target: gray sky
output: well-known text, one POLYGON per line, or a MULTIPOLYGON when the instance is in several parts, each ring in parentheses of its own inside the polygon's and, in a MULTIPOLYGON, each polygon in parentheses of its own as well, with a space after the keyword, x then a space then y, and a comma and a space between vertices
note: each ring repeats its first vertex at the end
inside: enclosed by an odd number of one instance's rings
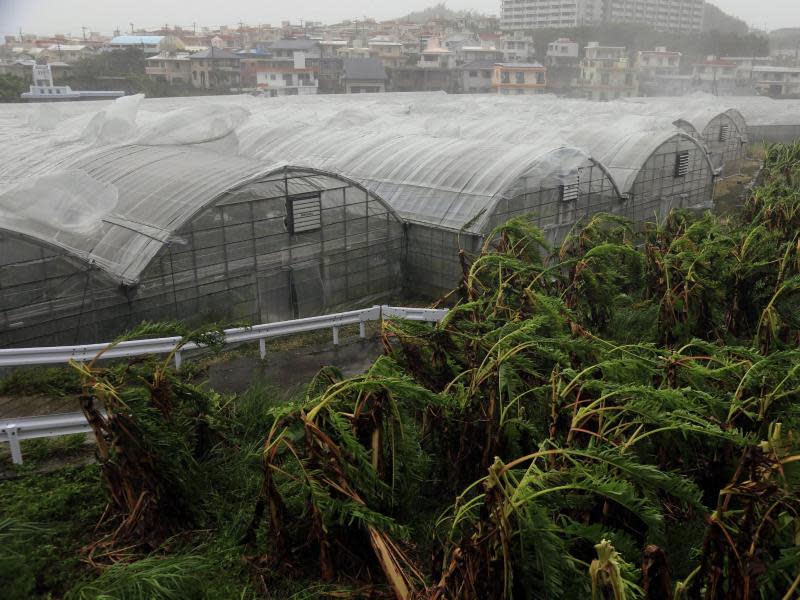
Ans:
MULTIPOLYGON (((190 26, 194 21, 199 25, 214 26, 224 24, 233 25, 241 20, 251 24, 279 24, 283 20, 308 20, 330 22, 367 16, 383 19, 400 16, 414 10, 435 4, 437 0, 321 0, 236 0, 230 3, 212 0, 0 0, 0 33, 17 32, 20 27, 25 31, 44 34, 58 32, 80 35, 82 26, 109 34, 117 25, 123 30, 128 30, 132 21, 136 27, 157 27, 164 24, 190 26)), ((800 0, 715 0, 719 7, 757 27, 770 29, 800 25, 800 0)), ((450 0, 446 3, 450 8, 476 10, 490 14, 499 14, 500 0, 450 0)))

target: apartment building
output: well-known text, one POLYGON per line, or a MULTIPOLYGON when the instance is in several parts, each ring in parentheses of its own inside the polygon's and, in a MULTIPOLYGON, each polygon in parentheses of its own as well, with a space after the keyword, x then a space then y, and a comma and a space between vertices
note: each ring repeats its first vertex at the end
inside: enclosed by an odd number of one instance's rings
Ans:
POLYGON ((495 93, 506 95, 527 95, 544 93, 547 84, 546 77, 546 68, 539 63, 495 63, 492 81, 492 87, 495 93))
POLYGON ((662 31, 689 33, 702 31, 705 0, 502 0, 501 9, 501 29, 506 30, 516 30, 555 27, 574 27, 607 23, 647 23, 662 31))
POLYGON ((598 101, 608 101, 616 98, 638 96, 639 88, 639 80, 635 70, 628 59, 625 47, 602 46, 597 42, 590 42, 585 49, 585 56, 580 65, 580 74, 577 82, 582 96, 588 99, 598 101))
POLYGON ((544 2, 537 0, 502 0, 500 23, 502 31, 526 30, 540 28, 574 27, 598 23, 601 21, 599 0, 552 0, 544 2))

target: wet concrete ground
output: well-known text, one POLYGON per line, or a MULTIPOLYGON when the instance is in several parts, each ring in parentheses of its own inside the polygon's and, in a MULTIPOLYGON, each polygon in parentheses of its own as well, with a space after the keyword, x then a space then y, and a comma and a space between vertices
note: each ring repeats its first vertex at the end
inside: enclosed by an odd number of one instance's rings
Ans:
POLYGON ((298 350, 269 354, 263 361, 258 358, 244 357, 237 357, 225 362, 213 365, 208 374, 208 387, 220 393, 240 393, 247 389, 252 382, 260 380, 280 390, 282 395, 288 396, 309 382, 314 375, 324 366, 334 366, 340 369, 346 377, 363 373, 383 351, 378 339, 364 339, 337 346, 332 344, 314 349, 298 350))

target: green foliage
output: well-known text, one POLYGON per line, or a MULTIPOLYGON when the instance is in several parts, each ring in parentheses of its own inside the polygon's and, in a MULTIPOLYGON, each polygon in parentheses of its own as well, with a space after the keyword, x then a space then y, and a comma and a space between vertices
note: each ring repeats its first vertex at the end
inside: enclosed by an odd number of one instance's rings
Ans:
POLYGON ((6 73, 0 75, 0 103, 13 103, 22 101, 21 94, 28 91, 28 87, 25 80, 15 75, 6 73))
MULTIPOLYGON (((450 296, 455 304, 441 323, 386 322, 382 332, 385 354, 364 374, 346 379, 335 369, 322 369, 300 398, 274 403, 274 391, 261 383, 239 398, 223 398, 187 384, 168 369, 171 358, 135 367, 74 366, 82 373, 84 409, 94 425, 110 506, 89 558, 113 556, 122 562, 84 579, 71 597, 243 597, 281 594, 287 597, 392 595, 400 599, 611 598, 702 598, 707 600, 793 597, 798 587, 800 512, 800 327, 797 316, 800 287, 800 145, 768 148, 763 181, 737 218, 679 213, 639 228, 615 216, 599 215, 574 230, 558 250, 548 249, 542 233, 522 217, 492 231, 477 256, 465 256, 463 282, 450 296), (107 414, 98 414, 89 398, 104 402, 107 414)), ((214 346, 215 335, 199 337, 175 324, 145 324, 131 335, 176 333, 214 346)), ((33 590, 29 571, 19 567, 20 589, 33 590)), ((21 510, 20 523, 51 521, 21 510)))
POLYGON ((67 596, 68 600, 182 600, 188 598, 202 598, 202 572, 210 567, 206 557, 193 555, 174 555, 167 557, 150 556, 130 564, 119 563, 104 571, 97 579, 79 586, 67 596))

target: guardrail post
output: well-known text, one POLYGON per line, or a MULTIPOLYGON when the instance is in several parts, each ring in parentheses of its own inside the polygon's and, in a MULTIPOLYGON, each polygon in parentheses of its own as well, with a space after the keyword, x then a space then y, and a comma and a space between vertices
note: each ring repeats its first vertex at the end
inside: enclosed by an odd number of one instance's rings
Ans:
POLYGON ((176 351, 178 352, 175 352, 174 359, 176 371, 180 371, 182 363, 182 356, 180 351, 176 351))
POLYGON ((339 329, 336 325, 332 328, 333 334, 333 344, 338 346, 339 344, 339 329))
POLYGON ((364 320, 361 320, 359 324, 359 337, 362 338, 362 339, 366 337, 366 324, 364 320))
POLYGON ((20 442, 18 438, 18 428, 12 424, 8 426, 7 431, 8 438, 13 464, 23 464, 20 442))
POLYGON ((266 338, 260 338, 259 341, 259 348, 260 356, 262 360, 266 358, 266 338))

